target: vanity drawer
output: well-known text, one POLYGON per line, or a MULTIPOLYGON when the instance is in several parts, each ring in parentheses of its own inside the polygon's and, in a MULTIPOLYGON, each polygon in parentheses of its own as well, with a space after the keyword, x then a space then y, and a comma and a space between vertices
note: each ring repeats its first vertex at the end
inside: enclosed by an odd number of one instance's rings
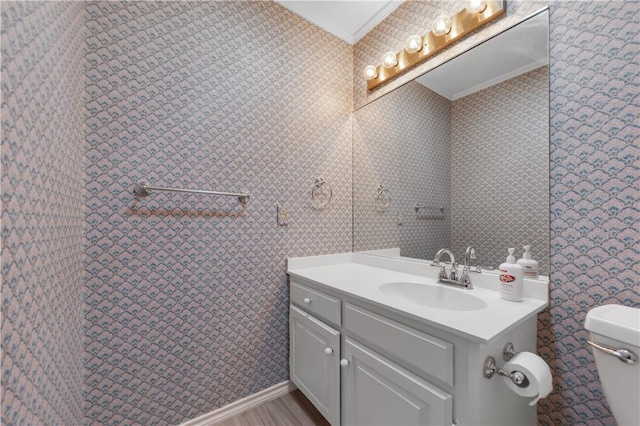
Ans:
POLYGON ((327 321, 339 326, 341 325, 341 303, 340 299, 332 297, 294 282, 290 283, 290 298, 291 302, 301 307, 305 310, 327 321))
POLYGON ((447 342, 350 304, 347 304, 345 309, 344 328, 350 332, 355 338, 359 337, 371 345, 394 355, 397 359, 438 379, 450 386, 453 386, 453 344, 447 342))

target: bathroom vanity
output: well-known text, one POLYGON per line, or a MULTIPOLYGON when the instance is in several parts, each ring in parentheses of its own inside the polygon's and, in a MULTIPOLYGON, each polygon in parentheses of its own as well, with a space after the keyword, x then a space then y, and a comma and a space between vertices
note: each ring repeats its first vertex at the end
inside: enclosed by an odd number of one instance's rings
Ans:
POLYGON ((493 356, 499 365, 503 364, 503 347, 511 341, 517 351, 536 351, 536 315, 548 305, 548 280, 525 280, 525 298, 523 302, 509 302, 498 298, 498 276, 490 272, 472 275, 474 289, 466 290, 436 284, 438 269, 428 264, 402 258, 387 258, 355 253, 287 259, 290 279, 290 378, 332 425, 499 425, 536 425, 536 407, 528 405, 530 401, 510 391, 501 377, 486 379, 483 375, 483 363, 488 356, 493 356))

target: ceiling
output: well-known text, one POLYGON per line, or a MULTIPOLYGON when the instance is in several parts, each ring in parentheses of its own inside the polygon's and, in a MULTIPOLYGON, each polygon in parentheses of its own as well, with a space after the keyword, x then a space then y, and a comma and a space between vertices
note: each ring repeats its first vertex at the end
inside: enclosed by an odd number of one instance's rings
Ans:
POLYGON ((354 44, 385 18, 402 3, 402 0, 355 1, 349 0, 318 1, 312 0, 275 0, 279 4, 319 27, 334 35, 350 44, 354 44))

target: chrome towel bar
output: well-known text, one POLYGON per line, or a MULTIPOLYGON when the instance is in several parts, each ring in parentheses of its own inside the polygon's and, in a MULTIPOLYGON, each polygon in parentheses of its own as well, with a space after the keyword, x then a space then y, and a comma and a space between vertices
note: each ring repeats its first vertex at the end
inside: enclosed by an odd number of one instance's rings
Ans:
POLYGON ((239 202, 245 203, 249 200, 250 196, 249 192, 241 193, 234 193, 214 191, 200 190, 187 189, 163 187, 155 187, 146 182, 139 182, 134 185, 134 194, 141 196, 147 196, 151 194, 151 191, 164 191, 197 194, 202 194, 222 196, 233 196, 237 197, 239 202))
POLYGON ((413 208, 417 212, 422 209, 426 209, 439 210, 440 212, 444 214, 444 212, 445 208, 442 206, 432 206, 417 204, 415 204, 413 208))

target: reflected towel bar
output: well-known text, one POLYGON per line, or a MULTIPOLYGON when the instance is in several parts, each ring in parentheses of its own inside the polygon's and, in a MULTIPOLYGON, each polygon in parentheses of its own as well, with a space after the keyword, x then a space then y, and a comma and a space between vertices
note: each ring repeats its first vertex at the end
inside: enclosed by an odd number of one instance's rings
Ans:
POLYGON ((163 191, 178 192, 196 194, 202 194, 222 196, 233 196, 237 197, 239 202, 245 203, 249 200, 250 196, 249 192, 241 193, 234 193, 213 191, 185 189, 177 188, 155 187, 146 182, 139 182, 134 185, 134 194, 141 196, 147 196, 151 194, 150 191, 163 191))
POLYGON ((431 209, 435 210, 436 209, 440 211, 442 213, 444 213, 445 208, 442 206, 429 206, 417 204, 414 205, 414 210, 416 210, 416 212, 422 209, 431 209))

